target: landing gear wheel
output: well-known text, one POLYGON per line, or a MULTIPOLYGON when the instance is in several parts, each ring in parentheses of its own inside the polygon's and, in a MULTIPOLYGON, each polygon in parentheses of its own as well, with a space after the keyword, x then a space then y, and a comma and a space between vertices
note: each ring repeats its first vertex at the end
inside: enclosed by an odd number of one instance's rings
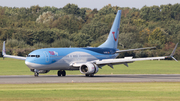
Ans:
POLYGON ((35 69, 34 70, 34 76, 37 77, 39 76, 39 70, 35 69))
POLYGON ((85 74, 86 77, 93 77, 95 75, 93 74, 85 74))
POLYGON ((85 74, 86 77, 89 77, 89 74, 85 74))
POLYGON ((35 72, 34 75, 36 77, 40 76, 39 75, 39 73, 35 72))
POLYGON ((66 76, 66 71, 64 70, 59 70, 57 73, 58 76, 66 76))
POLYGON ((61 76, 62 75, 62 71, 60 69, 57 73, 58 76, 61 76))
POLYGON ((94 77, 94 74, 91 74, 88 76, 93 77, 94 77))
POLYGON ((93 77, 95 75, 93 74, 85 74, 86 77, 93 77))
POLYGON ((62 76, 66 76, 66 71, 63 70, 62 72, 62 76))

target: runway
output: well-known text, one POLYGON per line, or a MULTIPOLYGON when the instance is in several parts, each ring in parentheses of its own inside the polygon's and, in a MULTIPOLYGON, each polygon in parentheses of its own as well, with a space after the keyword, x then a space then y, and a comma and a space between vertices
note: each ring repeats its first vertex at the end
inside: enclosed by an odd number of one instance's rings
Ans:
POLYGON ((160 74, 157 74, 153 75, 96 75, 93 77, 86 77, 83 75, 68 75, 64 77, 58 77, 55 75, 40 75, 39 77, 35 77, 31 75, 27 75, 13 76, 0 76, 0 84, 26 84, 43 83, 90 83, 113 82, 180 82, 180 74, 169 74, 171 75, 164 74, 158 75, 160 74))

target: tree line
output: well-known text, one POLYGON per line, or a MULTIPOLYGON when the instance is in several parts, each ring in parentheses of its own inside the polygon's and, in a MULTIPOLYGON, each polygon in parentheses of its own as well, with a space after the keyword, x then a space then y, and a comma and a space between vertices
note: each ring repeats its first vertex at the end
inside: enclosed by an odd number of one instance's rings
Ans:
MULTIPOLYGON (((89 46, 96 47, 101 44, 106 40, 113 22, 116 15, 117 10, 122 10, 121 24, 118 47, 120 49, 137 48, 141 47, 156 46, 158 50, 152 50, 129 52, 123 53, 118 57, 128 56, 141 57, 152 56, 169 55, 176 43, 180 41, 180 4, 176 4, 172 5, 170 4, 158 6, 150 6, 152 7, 145 6, 140 9, 125 7, 111 6, 110 4, 105 6, 99 10, 95 9, 85 8, 79 8, 78 5, 72 4, 66 4, 63 8, 51 7, 47 6, 43 7, 36 5, 29 8, 8 7, 4 7, 0 6, 0 45, 4 41, 6 41, 7 53, 15 55, 20 55, 24 56, 35 49, 51 47, 84 47, 89 46)), ((175 57, 180 60, 180 48, 178 48, 175 57)))

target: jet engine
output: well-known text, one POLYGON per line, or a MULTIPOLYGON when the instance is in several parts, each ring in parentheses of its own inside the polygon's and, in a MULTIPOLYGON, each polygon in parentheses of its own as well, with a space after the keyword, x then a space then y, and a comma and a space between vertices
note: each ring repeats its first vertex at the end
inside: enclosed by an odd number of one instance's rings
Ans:
MULTIPOLYGON (((47 73, 51 70, 38 70, 38 73, 47 73)), ((34 69, 30 69, 31 72, 34 72, 34 69)))
POLYGON ((99 69, 97 65, 92 63, 86 63, 82 65, 81 64, 80 71, 82 74, 93 74, 97 73, 99 69))

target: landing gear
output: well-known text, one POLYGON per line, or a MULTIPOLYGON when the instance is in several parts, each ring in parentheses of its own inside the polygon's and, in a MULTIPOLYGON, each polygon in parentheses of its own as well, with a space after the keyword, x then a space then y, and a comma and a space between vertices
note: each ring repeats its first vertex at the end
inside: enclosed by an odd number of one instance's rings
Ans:
POLYGON ((66 76, 66 73, 63 69, 62 74, 62 76, 66 76))
POLYGON ((39 75, 39 73, 35 72, 34 75, 36 77, 40 76, 39 75))
POLYGON ((93 77, 94 77, 94 74, 91 74, 88 76, 93 77))
POLYGON ((59 70, 57 73, 58 76, 61 76, 62 72, 62 71, 59 70))
POLYGON ((37 77, 39 76, 39 70, 35 69, 34 70, 34 76, 37 77))
POLYGON ((59 70, 57 73, 58 76, 66 76, 66 71, 64 70, 59 70))
POLYGON ((93 74, 85 74, 86 77, 93 77, 95 75, 93 74))

